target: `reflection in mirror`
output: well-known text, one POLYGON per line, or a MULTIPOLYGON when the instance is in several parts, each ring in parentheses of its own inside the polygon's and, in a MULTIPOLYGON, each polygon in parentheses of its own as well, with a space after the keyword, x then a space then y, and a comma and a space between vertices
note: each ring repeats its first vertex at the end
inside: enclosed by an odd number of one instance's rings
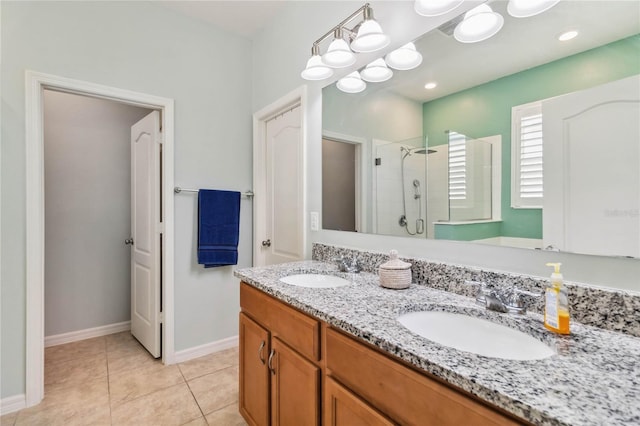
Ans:
MULTIPOLYGON (((505 18, 504 28, 495 36, 481 43, 463 44, 452 38, 453 24, 444 25, 414 41, 425 61, 415 70, 395 72, 391 81, 371 84, 360 94, 343 94, 333 84, 323 89, 323 132, 358 146, 361 155, 355 160, 358 185, 354 218, 359 232, 420 238, 451 239, 520 247, 543 248, 599 255, 640 257, 640 143, 639 126, 640 85, 640 1, 564 1, 538 16, 520 19, 509 16, 506 1, 493 1, 490 6, 505 18), (578 30, 578 38, 560 42, 557 36, 568 30, 578 30), (425 89, 426 82, 437 82, 436 88, 425 89)), ((323 228, 334 229, 323 217, 323 228)))

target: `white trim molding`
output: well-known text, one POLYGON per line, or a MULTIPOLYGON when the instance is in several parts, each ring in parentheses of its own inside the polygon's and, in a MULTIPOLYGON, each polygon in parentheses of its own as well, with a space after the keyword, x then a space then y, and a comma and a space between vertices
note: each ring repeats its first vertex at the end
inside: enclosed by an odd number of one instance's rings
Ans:
POLYGON ((253 207, 253 266, 264 265, 264 256, 258 243, 266 228, 265 217, 266 202, 265 198, 266 188, 264 162, 260 160, 265 158, 264 142, 266 135, 266 122, 296 105, 300 105, 301 111, 301 130, 303 187, 302 196, 303 200, 301 224, 301 230, 303 253, 304 258, 310 258, 310 253, 307 246, 307 208, 308 204, 307 195, 307 154, 308 144, 307 139, 308 113, 307 86, 303 85, 295 89, 274 102, 261 109, 253 114, 253 186, 254 190, 253 207))
POLYGON ((131 328, 131 321, 126 321, 124 322, 116 323, 92 328, 48 336, 46 336, 44 341, 45 348, 92 338, 99 337, 130 330, 131 328))
POLYGON ((174 101, 170 99, 58 76, 27 70, 25 74, 26 106, 26 258, 26 406, 30 407, 39 403, 44 397, 44 212, 43 109, 43 90, 48 89, 109 100, 162 111, 163 147, 162 168, 163 208, 164 227, 162 248, 163 304, 163 362, 171 365, 174 361, 174 197, 174 101))
POLYGON ((214 342, 175 352, 175 362, 180 363, 184 362, 207 355, 228 349, 236 347, 239 345, 239 336, 233 336, 228 338, 222 339, 214 342))
POLYGON ((26 399, 25 394, 16 395, 9 397, 3 398, 0 402, 0 415, 3 416, 7 414, 13 413, 22 409, 26 407, 26 399))

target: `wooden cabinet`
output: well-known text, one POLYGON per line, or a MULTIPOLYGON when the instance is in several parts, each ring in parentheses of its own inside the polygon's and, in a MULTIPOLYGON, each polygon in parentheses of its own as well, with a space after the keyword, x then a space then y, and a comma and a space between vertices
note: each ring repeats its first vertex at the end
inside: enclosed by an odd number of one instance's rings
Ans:
POLYGON ((239 402, 240 412, 250 425, 269 425, 269 370, 267 364, 267 358, 270 350, 269 343, 269 332, 245 315, 240 312, 239 329, 240 348, 239 353, 239 402))
POLYGON ((244 283, 241 283, 240 298, 242 311, 240 315, 240 382, 239 405, 240 412, 248 423, 255 426, 278 425, 320 425, 320 393, 322 373, 320 362, 320 322, 244 283))
POLYGON ((281 425, 310 426, 322 424, 326 426, 391 425, 419 425, 456 426, 463 425, 486 426, 527 424, 461 390, 391 356, 375 347, 342 332, 245 283, 240 284, 240 380, 239 409, 246 421, 253 426, 281 425))
POLYGON ((271 384, 271 395, 272 421, 274 425, 313 425, 319 423, 320 413, 319 400, 321 369, 297 353, 276 337, 272 339, 273 356, 271 362, 272 379, 271 384))
POLYGON ((326 377, 325 382, 323 408, 323 424, 326 426, 390 426, 394 424, 363 400, 341 385, 330 377, 326 377))
POLYGON ((467 395, 430 377, 424 373, 420 373, 387 356, 379 351, 327 326, 325 334, 326 373, 339 380, 346 387, 398 423, 409 425, 428 425, 447 426, 472 425, 476 426, 493 425, 512 425, 521 424, 467 395))

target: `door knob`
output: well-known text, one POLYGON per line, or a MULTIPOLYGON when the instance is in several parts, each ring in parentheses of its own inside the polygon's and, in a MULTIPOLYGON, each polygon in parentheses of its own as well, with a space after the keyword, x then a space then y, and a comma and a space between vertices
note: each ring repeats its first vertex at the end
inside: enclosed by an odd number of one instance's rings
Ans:
POLYGON ((270 239, 266 239, 268 240, 263 240, 262 242, 262 246, 265 247, 269 247, 271 246, 271 242, 270 239))
POLYGON ((125 240, 125 245, 133 245, 134 242, 132 238, 129 238, 125 240))

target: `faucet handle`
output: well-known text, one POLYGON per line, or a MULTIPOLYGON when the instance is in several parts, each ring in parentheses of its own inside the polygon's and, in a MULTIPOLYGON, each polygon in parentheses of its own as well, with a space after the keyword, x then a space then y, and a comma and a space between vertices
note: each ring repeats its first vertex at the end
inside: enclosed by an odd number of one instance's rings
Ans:
POLYGON ((522 297, 523 295, 531 297, 538 298, 542 296, 542 294, 519 289, 514 286, 511 291, 506 298, 506 303, 509 310, 518 313, 525 313, 526 311, 527 305, 522 297))
POLYGON ((479 287, 476 294, 476 303, 481 304, 479 305, 486 306, 486 297, 490 292, 490 287, 486 282, 469 280, 464 280, 465 285, 475 285, 479 287))

